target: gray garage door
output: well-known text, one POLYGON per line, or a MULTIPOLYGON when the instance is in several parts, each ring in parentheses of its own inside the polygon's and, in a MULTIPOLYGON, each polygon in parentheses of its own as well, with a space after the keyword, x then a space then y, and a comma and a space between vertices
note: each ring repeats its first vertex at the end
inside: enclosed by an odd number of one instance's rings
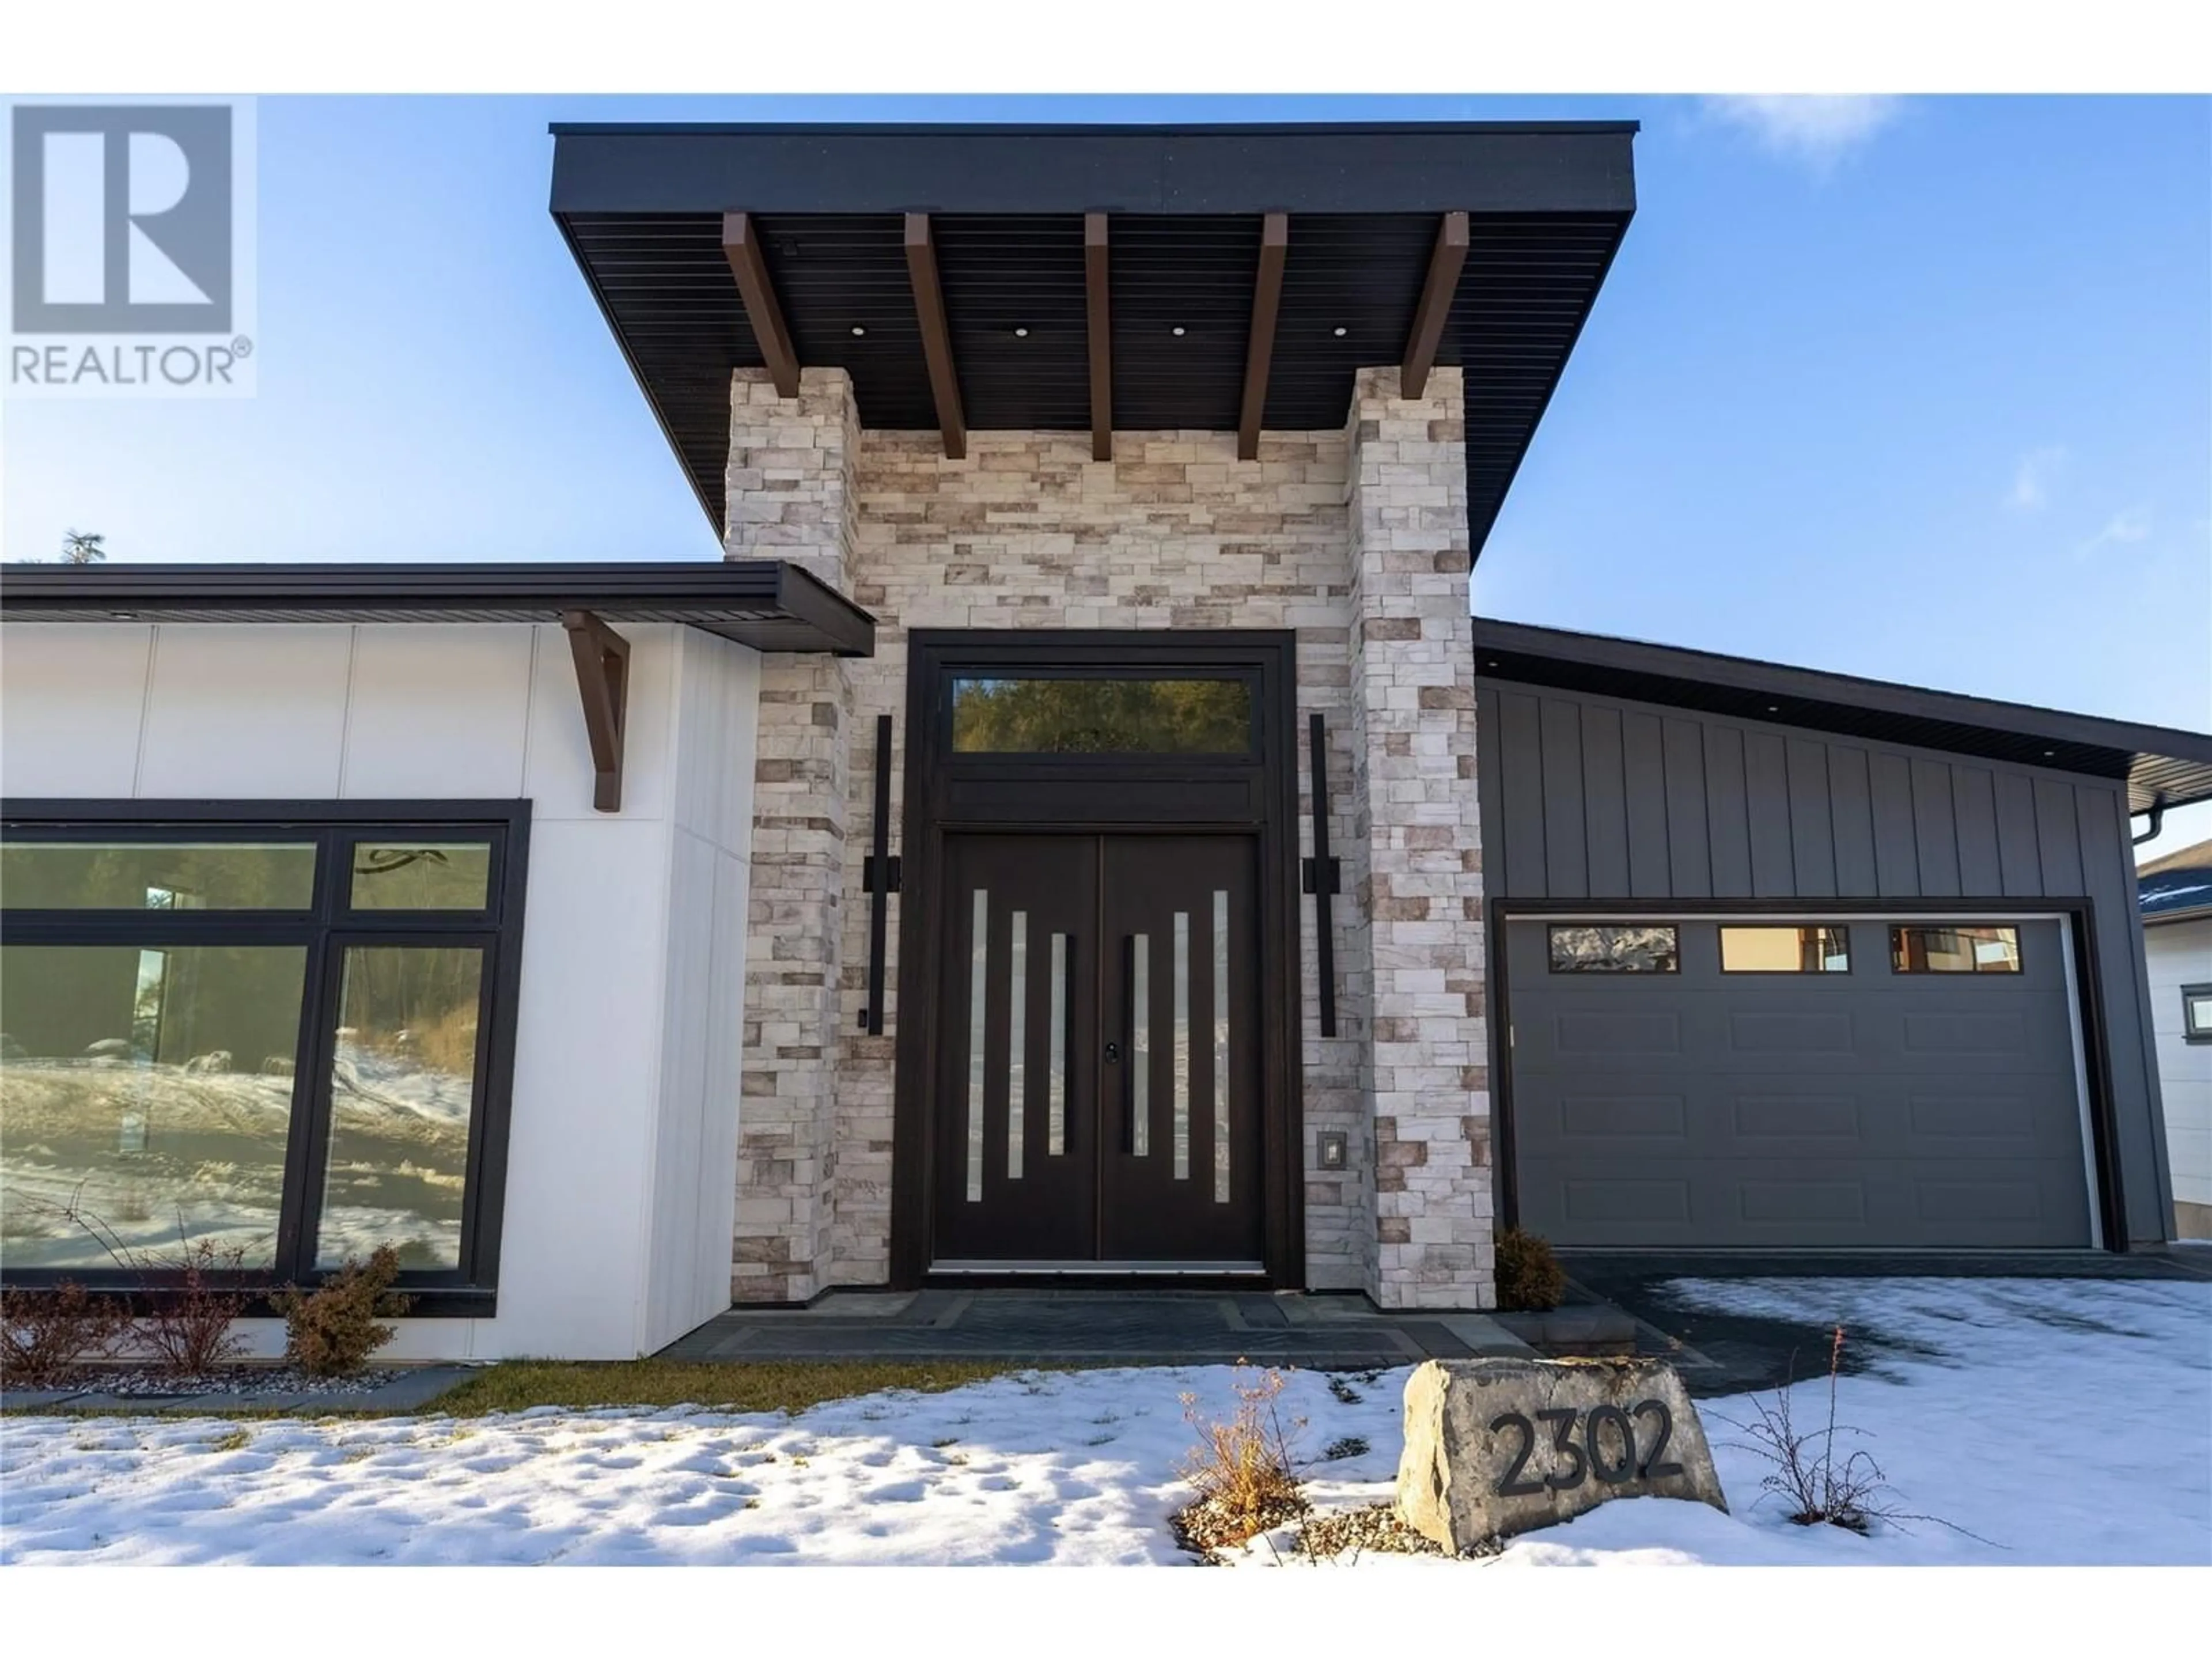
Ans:
POLYGON ((2065 964, 2056 921, 2008 921, 2014 952, 2003 935, 1920 932, 1904 941, 1913 966, 1972 966, 1973 971, 1898 972, 1886 921, 1733 935, 1730 966, 1764 965, 1769 971, 1722 971, 1722 923, 1638 921, 1623 926, 1672 929, 1644 936, 1567 924, 1517 921, 1508 926, 1513 1124, 1521 1224, 1564 1246, 1917 1249, 2081 1247, 2092 1243, 2065 964))

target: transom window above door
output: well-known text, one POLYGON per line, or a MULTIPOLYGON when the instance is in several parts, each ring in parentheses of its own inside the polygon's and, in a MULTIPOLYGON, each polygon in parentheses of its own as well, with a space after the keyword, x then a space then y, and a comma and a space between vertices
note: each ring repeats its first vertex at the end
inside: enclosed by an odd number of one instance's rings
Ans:
POLYGON ((951 750, 957 754, 1102 755, 1247 755, 1256 747, 1254 686, 1244 678, 1155 678, 1026 674, 988 677, 957 676, 951 680, 951 750))

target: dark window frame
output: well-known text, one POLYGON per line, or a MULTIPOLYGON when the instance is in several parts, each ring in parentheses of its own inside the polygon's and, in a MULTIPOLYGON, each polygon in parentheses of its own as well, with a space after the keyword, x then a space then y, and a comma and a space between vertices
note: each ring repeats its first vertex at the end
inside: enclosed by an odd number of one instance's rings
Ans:
POLYGON ((1857 961, 1848 922, 1765 922, 1736 921, 1717 922, 1715 931, 1719 974, 1728 977, 1787 977, 1796 979, 1838 979, 1849 977, 1857 972, 1857 961), (1843 934, 1845 964, 1843 969, 1765 969, 1731 968, 1727 965, 1725 936, 1730 931, 1803 931, 1810 927, 1843 934))
POLYGON ((2212 1044, 2212 1020, 2200 1026, 2195 1018, 2194 1006, 2197 1000, 2212 998, 2212 983, 2184 984, 2179 988, 2182 998, 2183 1032, 2185 1042, 2194 1045, 2212 1044))
POLYGON ((1889 970, 1893 976, 1964 978, 2019 976, 2026 972, 2027 951, 2021 929, 2016 922, 1945 920, 1920 922, 1892 922, 1888 924, 1889 945, 1888 955, 1889 970), (1966 969, 1899 967, 1899 937, 1908 930, 1957 932, 1971 928, 2010 934, 2013 957, 2009 967, 1985 969, 1978 964, 1966 969))
POLYGON ((1681 972, 1681 925, 1672 921, 1637 922, 1608 921, 1587 922, 1554 922, 1547 926, 1546 940, 1547 970, 1548 975, 1632 977, 1678 975, 1681 972), (1607 929, 1644 932, 1665 931, 1674 935, 1674 949, 1667 966, 1656 968, 1573 966, 1561 967, 1553 942, 1560 931, 1607 929))
MULTIPOLYGON (((331 1119, 333 1059, 345 951, 349 946, 446 945, 483 951, 483 983, 458 1267, 404 1271, 398 1282, 418 1316, 489 1316, 495 1312, 522 958, 531 805, 528 800, 49 800, 0 802, 0 841, 114 842, 311 841, 318 849, 313 900, 308 910, 0 909, 0 943, 52 945, 260 944, 305 945, 307 956, 275 1261, 237 1277, 252 1293, 247 1315, 270 1312, 265 1291, 285 1285, 315 1285, 331 1275, 314 1265, 331 1119), (418 911, 351 908, 349 872, 356 842, 486 840, 493 849, 484 908, 418 911)), ((105 1265, 88 1268, 0 1268, 0 1283, 29 1290, 72 1280, 96 1291, 138 1289, 133 1276, 105 1265)))

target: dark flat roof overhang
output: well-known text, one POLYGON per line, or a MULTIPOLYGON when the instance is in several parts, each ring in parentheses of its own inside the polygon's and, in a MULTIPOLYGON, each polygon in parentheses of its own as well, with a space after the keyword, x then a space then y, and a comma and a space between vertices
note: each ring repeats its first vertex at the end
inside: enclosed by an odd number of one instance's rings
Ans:
POLYGON ((776 561, 672 562, 297 564, 11 564, 0 568, 0 620, 52 623, 561 623, 570 612, 587 611, 606 622, 685 624, 763 650, 869 656, 873 649, 874 618, 799 567, 776 561))
POLYGON ((2161 799, 2171 807, 2212 799, 2212 735, 2137 724, 1698 651, 1478 617, 1474 623, 1477 678, 1588 693, 1860 738, 2125 781, 2130 812, 2148 811, 2161 799))
POLYGON ((1472 548, 1479 554, 1633 214, 1632 123, 1192 125, 555 125, 550 210, 719 537, 724 528, 731 371, 843 368, 865 427, 908 431, 972 429, 1104 433, 1148 430, 1312 431, 1343 426, 1356 369, 1425 361, 1467 371, 1466 463, 1472 548), (916 234, 941 295, 942 329, 917 295, 916 234), (1463 215, 1463 244, 1437 275, 1439 245, 1463 215), (1255 377, 1255 316, 1275 316, 1255 377), (746 252, 732 257, 726 216, 744 216, 746 252), (1263 240, 1285 234, 1277 276, 1267 276, 1263 240), (764 325, 740 289, 749 279, 769 307, 764 325), (951 406, 929 367, 950 362, 951 406), (1418 323, 1434 320, 1425 354, 1413 352, 1418 323))
POLYGON ((906 210, 1020 215, 1081 212, 1170 214, 1529 212, 1631 213, 1635 204, 1630 146, 1637 122, 1168 125, 857 124, 554 124, 553 212, 866 214, 906 210))

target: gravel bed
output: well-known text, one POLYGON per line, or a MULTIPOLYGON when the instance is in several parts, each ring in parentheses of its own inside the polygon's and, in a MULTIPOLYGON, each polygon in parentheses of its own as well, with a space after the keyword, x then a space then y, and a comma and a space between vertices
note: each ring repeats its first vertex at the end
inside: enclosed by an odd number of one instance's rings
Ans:
MULTIPOLYGON (((1310 1557, 1328 1558, 1370 1552, 1442 1557, 1450 1553, 1407 1525, 1396 1515, 1393 1504, 1382 1502, 1354 1510, 1328 1512, 1314 1516, 1297 1531, 1294 1549, 1310 1557)), ((1494 1546, 1469 1553, 1474 1555, 1498 1553, 1494 1546)))
POLYGON ((370 1393, 403 1374, 396 1370, 370 1370, 342 1377, 317 1377, 290 1366, 234 1366, 197 1376, 180 1376, 137 1368, 121 1368, 78 1373, 61 1385, 78 1393, 149 1399, 216 1395, 246 1397, 264 1395, 355 1395, 370 1393))

